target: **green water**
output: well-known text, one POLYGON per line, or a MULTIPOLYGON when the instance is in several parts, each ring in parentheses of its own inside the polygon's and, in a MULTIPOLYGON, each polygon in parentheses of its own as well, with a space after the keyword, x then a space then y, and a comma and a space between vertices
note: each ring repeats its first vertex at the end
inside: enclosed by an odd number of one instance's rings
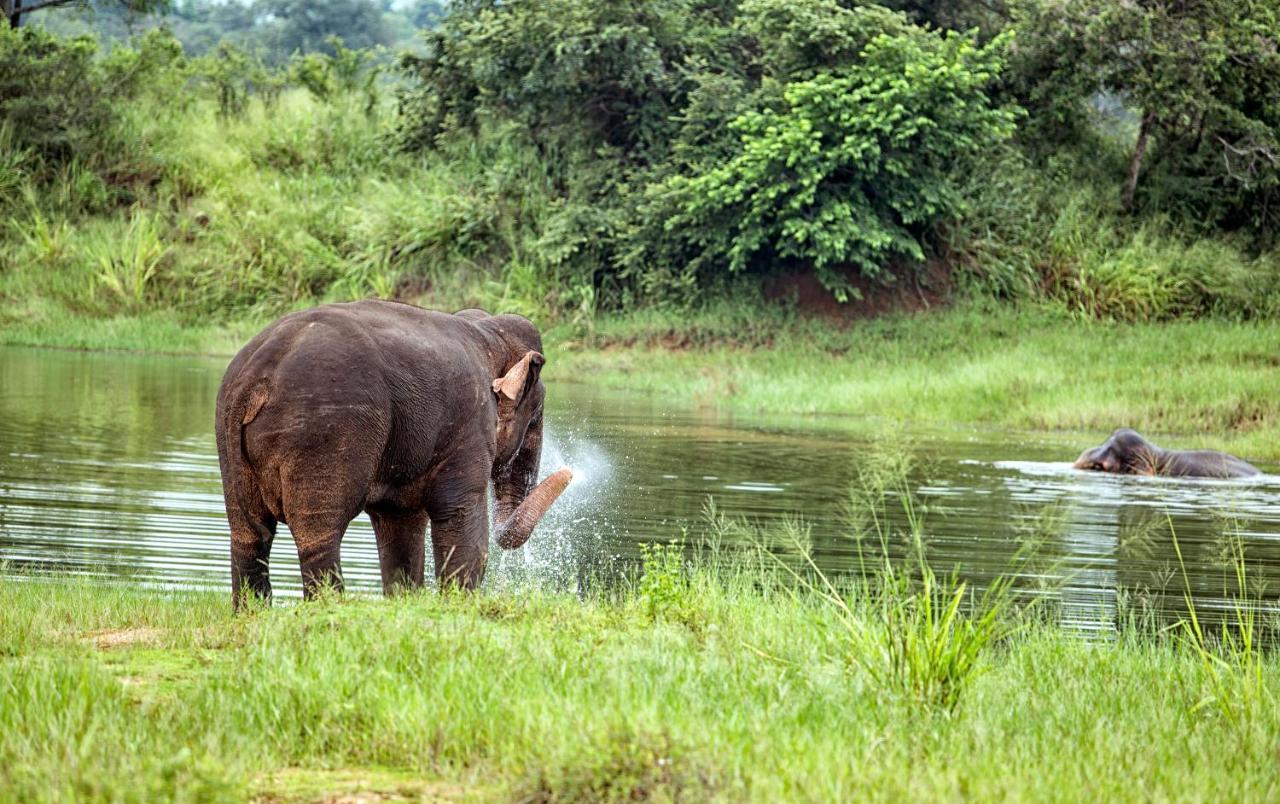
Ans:
MULTIPOLYGON (((1016 569, 1024 587, 1049 594, 1068 624, 1106 629, 1143 606, 1169 615, 1180 607, 1186 583, 1210 618, 1234 592, 1234 571, 1225 559, 1234 534, 1244 546, 1253 598, 1272 611, 1280 585, 1280 477, 1238 482, 1113 477, 1070 470, 1069 460, 1104 434, 1038 434, 966 429, 896 428, 892 440, 911 445, 915 467, 908 477, 930 560, 979 581, 1016 569), (1185 576, 1174 555, 1171 527, 1183 549, 1185 576), (1039 546, 1029 564, 1018 555, 1031 542, 1039 546)), ((143 584, 228 588, 228 542, 212 428, 214 397, 226 360, 0 348, 0 560, 10 578, 34 571, 82 574, 143 584)), ((724 514, 766 526, 799 521, 808 529, 817 563, 832 574, 856 569, 860 550, 848 522, 848 491, 861 465, 885 437, 874 421, 737 416, 563 382, 549 388, 544 473, 569 464, 578 478, 525 548, 507 554, 496 549, 487 584, 532 578, 570 585, 609 575, 636 557, 638 542, 700 538, 708 499, 724 514)), ((379 589, 373 533, 363 516, 352 525, 343 544, 343 564, 349 587, 379 589)), ((285 595, 300 588, 292 541, 282 532, 272 555, 273 584, 285 595)), ((886 506, 892 551, 899 552, 907 515, 898 497, 886 506)))

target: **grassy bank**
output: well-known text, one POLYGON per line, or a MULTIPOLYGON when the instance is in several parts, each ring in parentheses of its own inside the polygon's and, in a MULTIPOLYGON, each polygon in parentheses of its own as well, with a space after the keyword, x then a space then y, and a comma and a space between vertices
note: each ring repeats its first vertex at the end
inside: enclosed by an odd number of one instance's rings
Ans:
MULTIPOLYGON (((548 379, 582 381, 662 396, 680 404, 782 414, 871 416, 899 422, 966 424, 1027 429, 1105 431, 1126 425, 1161 436, 1170 447, 1224 447, 1258 461, 1280 462, 1280 399, 1275 393, 1280 323, 1206 319, 1156 324, 1125 324, 1082 321, 1039 306, 963 306, 947 311, 890 316, 843 327, 821 320, 805 320, 778 308, 727 305, 689 316, 645 312, 600 320, 588 328, 564 324, 547 328, 548 379)), ((218 324, 190 326, 163 313, 102 319, 77 316, 50 305, 0 330, 0 341, 12 344, 222 355, 229 356, 266 322, 254 317, 218 324)))
POLYGON ((580 379, 699 405, 790 414, 831 414, 1023 428, 1107 431, 1123 424, 1150 431, 1174 446, 1225 446, 1258 461, 1280 460, 1280 400, 1274 393, 1280 325, 1274 315, 1280 263, 1272 251, 1251 256, 1232 239, 1190 236, 1115 214, 1115 198, 1084 179, 1046 182, 1022 239, 951 254, 948 281, 973 292, 963 298, 1019 297, 1021 301, 962 301, 949 311, 897 316, 844 327, 761 303, 758 277, 706 288, 692 308, 665 308, 633 287, 566 269, 568 255, 596 253, 553 237, 573 206, 557 195, 554 166, 515 136, 486 135, 421 154, 395 148, 396 115, 387 96, 370 106, 359 92, 319 97, 298 88, 247 100, 234 114, 220 108, 206 79, 173 67, 117 105, 108 125, 73 158, 45 158, 0 126, 0 344, 230 355, 268 321, 293 308, 368 296, 400 298, 442 310, 474 306, 531 316, 547 331, 551 380, 580 379), (1021 266, 1012 285, 991 278, 1010 259, 1021 266))
POLYGON ((744 309, 692 319, 641 315, 606 322, 594 331, 592 344, 569 342, 558 357, 563 376, 675 397, 699 405, 781 413, 873 416, 897 421, 942 422, 1036 429, 1110 430, 1123 425, 1163 434, 1173 446, 1225 445, 1261 460, 1280 459, 1280 401, 1275 394, 1280 324, 1273 322, 1240 323, 1209 319, 1150 324, 1086 322, 1042 307, 963 306, 949 311, 885 317, 842 328, 817 320, 801 321, 744 309))
POLYGON ((881 610, 854 597, 849 622, 815 593, 791 594, 698 571, 675 573, 659 569, 614 599, 587 599, 542 592, 331 601, 234 618, 225 596, 110 588, 69 581, 3 583, 0 599, 0 798, 23 800, 70 798, 241 800, 252 793, 274 800, 327 800, 349 793, 469 800, 846 800, 867 798, 1132 800, 1220 798, 1263 801, 1278 794, 1274 763, 1280 723, 1275 707, 1280 665, 1263 658, 1257 685, 1235 664, 1215 669, 1179 638, 1129 638, 1090 644, 1046 626, 1033 626, 975 652, 976 672, 952 712, 921 699, 878 672, 866 645, 888 644, 881 610))

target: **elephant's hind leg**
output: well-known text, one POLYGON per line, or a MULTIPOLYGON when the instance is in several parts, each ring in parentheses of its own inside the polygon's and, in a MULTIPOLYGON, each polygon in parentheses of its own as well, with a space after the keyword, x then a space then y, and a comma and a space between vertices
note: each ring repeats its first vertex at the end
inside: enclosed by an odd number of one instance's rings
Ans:
POLYGON ((296 521, 291 515, 289 525, 296 543, 303 584, 304 598, 311 599, 317 596, 323 588, 330 588, 337 592, 343 591, 343 580, 340 560, 340 545, 350 519, 299 516, 296 521))
POLYGON ((421 588, 424 578, 425 537, 427 522, 426 511, 400 512, 387 512, 369 511, 377 543, 384 593, 390 595, 400 588, 421 588))
POLYGON ((321 589, 327 587, 339 592, 344 588, 340 559, 340 546, 348 525, 363 510, 366 491, 376 463, 376 455, 332 448, 331 453, 310 453, 281 470, 283 520, 289 527, 297 546, 305 599, 314 598, 321 589))
POLYGON ((276 530, 276 521, 268 515, 251 520, 238 511, 229 517, 231 521, 231 557, 233 606, 238 610, 248 596, 269 602, 273 594, 269 574, 269 560, 271 547, 276 530))
POLYGON ((296 543, 303 584, 304 598, 309 599, 315 598, 322 588, 330 588, 337 592, 343 591, 343 580, 340 559, 340 546, 347 527, 360 509, 359 501, 348 501, 335 506, 324 500, 308 506, 308 500, 291 499, 286 492, 285 507, 285 518, 296 543))

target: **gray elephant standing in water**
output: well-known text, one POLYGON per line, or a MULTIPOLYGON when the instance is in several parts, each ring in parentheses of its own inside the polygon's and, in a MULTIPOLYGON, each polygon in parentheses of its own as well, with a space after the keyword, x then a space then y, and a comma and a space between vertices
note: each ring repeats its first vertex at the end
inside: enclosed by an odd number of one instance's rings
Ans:
POLYGON ((1176 477, 1238 478, 1261 474, 1259 469, 1234 456, 1211 450, 1184 451, 1164 450, 1149 442, 1132 429, 1122 428, 1116 430, 1101 446, 1084 451, 1072 466, 1077 469, 1100 471, 1122 474, 1139 474, 1176 477))
POLYGON ((294 535, 308 598, 324 583, 341 588, 340 543, 349 523, 363 510, 369 513, 376 537, 384 591, 423 584, 426 525, 429 519, 436 574, 441 583, 473 588, 483 577, 490 535, 486 495, 491 481, 495 489, 498 544, 509 549, 520 547, 572 477, 564 468, 534 487, 540 461, 545 389, 539 374, 544 361, 538 330, 523 317, 470 310, 450 315, 395 302, 363 301, 322 306, 285 316, 269 326, 236 355, 223 378, 216 404, 216 437, 231 539, 232 595, 237 607, 247 593, 270 599, 268 561, 277 523, 286 523, 294 535))

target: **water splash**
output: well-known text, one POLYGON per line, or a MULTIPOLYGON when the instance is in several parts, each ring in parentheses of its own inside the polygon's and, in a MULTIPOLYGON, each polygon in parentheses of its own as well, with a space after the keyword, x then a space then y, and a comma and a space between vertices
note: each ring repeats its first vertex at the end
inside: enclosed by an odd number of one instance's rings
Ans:
POLYGON ((574 479, 556 503, 552 505, 523 548, 513 551, 494 550, 490 555, 488 587, 499 588, 535 584, 543 587, 576 589, 599 555, 606 535, 614 532, 618 525, 609 515, 609 501, 614 473, 614 464, 602 448, 577 431, 556 429, 547 424, 543 437, 543 449, 539 480, 566 466, 574 472, 574 479))

